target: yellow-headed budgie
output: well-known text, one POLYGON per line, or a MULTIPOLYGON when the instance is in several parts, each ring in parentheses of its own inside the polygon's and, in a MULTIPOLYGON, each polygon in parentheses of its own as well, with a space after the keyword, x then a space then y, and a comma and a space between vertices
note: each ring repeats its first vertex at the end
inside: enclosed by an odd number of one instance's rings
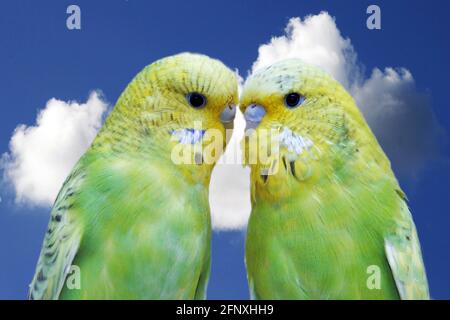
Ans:
POLYGON ((208 198, 208 186, 215 159, 220 155, 220 149, 206 162, 202 153, 204 148, 212 142, 207 130, 214 130, 225 136, 225 124, 232 124, 237 100, 237 83, 235 74, 220 62, 202 55, 184 53, 159 60, 144 68, 131 82, 122 94, 91 146, 76 165, 62 187, 52 209, 51 218, 30 290, 29 297, 36 299, 204 299, 210 270, 210 220, 208 198), (65 284, 67 276, 76 276, 75 270, 79 277, 79 286, 70 286, 65 284))
POLYGON ((250 129, 246 138, 246 159, 251 167, 251 192, 252 210, 248 225, 246 247, 246 262, 249 284, 253 297, 260 299, 429 299, 428 287, 417 233, 403 193, 385 155, 352 98, 340 84, 320 69, 306 64, 294 58, 276 63, 253 74, 245 83, 240 103, 250 129))

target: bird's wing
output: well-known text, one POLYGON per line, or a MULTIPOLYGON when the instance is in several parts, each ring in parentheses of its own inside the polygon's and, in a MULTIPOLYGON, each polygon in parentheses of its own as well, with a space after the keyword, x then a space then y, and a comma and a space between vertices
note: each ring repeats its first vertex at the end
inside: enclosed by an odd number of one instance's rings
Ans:
POLYGON ((401 299, 406 300, 414 300, 429 299, 429 292, 426 274, 422 258, 421 249, 416 229, 410 212, 404 199, 402 199, 400 219, 398 219, 396 229, 394 233, 386 237, 385 242, 385 248, 387 259, 389 264, 401 299))
POLYGON ((79 187, 84 177, 83 170, 77 165, 66 180, 56 200, 52 210, 50 220, 36 268, 35 274, 29 288, 29 299, 58 299, 60 293, 64 285, 66 277, 70 269, 73 260, 77 252, 81 238, 81 226, 76 217, 74 206, 74 195, 79 187))
POLYGON ((194 299, 199 300, 206 300, 207 287, 208 285, 210 274, 210 269, 211 260, 209 250, 203 266, 203 269, 200 275, 199 281, 198 281, 194 299))

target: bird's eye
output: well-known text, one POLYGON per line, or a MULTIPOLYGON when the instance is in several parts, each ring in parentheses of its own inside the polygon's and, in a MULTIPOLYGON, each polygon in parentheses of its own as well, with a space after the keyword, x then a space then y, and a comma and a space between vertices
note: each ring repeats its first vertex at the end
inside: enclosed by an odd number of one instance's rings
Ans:
POLYGON ((187 94, 186 98, 190 105, 195 108, 199 108, 203 107, 206 103, 207 101, 205 96, 199 93, 195 92, 192 92, 187 94))
POLYGON ((290 93, 285 96, 285 105, 289 108, 294 108, 300 105, 305 101, 305 97, 299 94, 294 92, 295 93, 290 93))

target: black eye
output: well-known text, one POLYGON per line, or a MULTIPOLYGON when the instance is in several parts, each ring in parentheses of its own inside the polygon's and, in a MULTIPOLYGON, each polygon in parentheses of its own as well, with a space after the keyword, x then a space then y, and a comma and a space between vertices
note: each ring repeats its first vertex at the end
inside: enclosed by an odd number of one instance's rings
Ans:
POLYGON ((199 93, 196 92, 192 92, 187 94, 186 98, 190 105, 195 108, 199 108, 203 107, 206 103, 206 97, 199 93))
POLYGON ((287 107, 292 108, 296 107, 303 103, 305 99, 305 97, 297 93, 290 93, 285 96, 285 103, 287 107))

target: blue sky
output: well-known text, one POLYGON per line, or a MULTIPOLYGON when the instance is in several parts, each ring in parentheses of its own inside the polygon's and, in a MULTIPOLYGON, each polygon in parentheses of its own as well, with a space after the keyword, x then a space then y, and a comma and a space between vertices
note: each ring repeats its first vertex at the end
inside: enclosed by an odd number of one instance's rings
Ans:
MULTIPOLYGON (((392 163, 402 186, 408 195, 411 209, 419 232, 432 295, 436 299, 450 298, 450 203, 450 151, 448 140, 450 129, 449 91, 450 23, 448 16, 450 5, 449 1, 351 1, 260 1, 154 1, 4 1, 0 13, 0 89, 2 100, 0 123, 0 153, 8 152, 11 135, 19 124, 34 125, 38 109, 44 108, 48 100, 53 97, 66 101, 72 100, 85 101, 93 89, 102 90, 104 99, 113 105, 131 78, 146 65, 162 57, 184 51, 200 52, 219 59, 245 76, 258 56, 258 47, 270 40, 272 36, 282 36, 290 17, 301 17, 326 11, 336 19, 336 24, 343 37, 350 39, 363 67, 362 75, 369 77, 373 68, 406 67, 415 79, 415 90, 427 100, 426 105, 433 117, 433 129, 439 132, 424 143, 437 145, 419 168, 415 168, 413 173, 404 173, 402 167, 409 159, 392 163), (82 30, 70 32, 66 27, 66 7, 71 4, 80 5, 82 13, 82 30), (371 31, 366 28, 366 7, 374 2, 382 9, 382 30, 371 31)), ((15 203, 14 191, 7 183, 3 183, 0 194, 0 298, 25 298, 28 284, 32 277, 48 219, 49 208, 15 203)), ((215 232, 213 236, 213 259, 208 298, 217 299, 247 299, 248 295, 243 257, 245 234, 243 230, 215 232)))

